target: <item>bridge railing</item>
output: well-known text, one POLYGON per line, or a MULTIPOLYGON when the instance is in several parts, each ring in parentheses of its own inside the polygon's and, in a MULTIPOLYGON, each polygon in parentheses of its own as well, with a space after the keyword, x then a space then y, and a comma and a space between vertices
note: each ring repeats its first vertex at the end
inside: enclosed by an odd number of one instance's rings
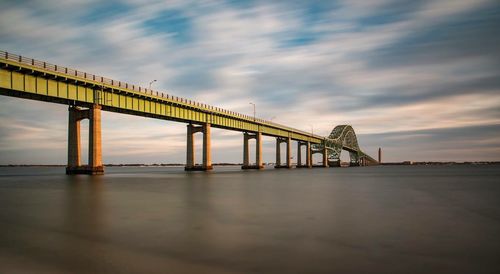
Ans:
POLYGON ((147 95, 165 98, 177 102, 193 106, 194 107, 207 109, 207 110, 221 113, 257 123, 287 130, 291 132, 294 132, 313 137, 322 139, 323 137, 292 128, 273 122, 232 111, 209 105, 184 98, 145 88, 124 82, 119 81, 85 72, 61 66, 30 58, 0 50, 0 59, 8 60, 59 73, 101 83, 108 85, 132 90, 136 92, 143 93, 147 95))

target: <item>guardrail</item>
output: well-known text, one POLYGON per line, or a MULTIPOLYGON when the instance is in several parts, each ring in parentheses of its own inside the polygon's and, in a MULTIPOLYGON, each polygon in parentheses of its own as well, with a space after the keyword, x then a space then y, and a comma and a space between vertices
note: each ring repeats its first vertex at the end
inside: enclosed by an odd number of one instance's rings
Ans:
POLYGON ((94 81, 115 87, 128 89, 148 95, 160 97, 168 99, 195 107, 203 108, 249 121, 282 129, 316 138, 322 139, 325 137, 319 136, 273 122, 228 110, 202 103, 197 102, 180 97, 171 95, 161 92, 120 81, 118 81, 89 73, 45 62, 0 50, 0 59, 10 60, 19 63, 28 65, 50 71, 52 71, 87 80, 94 81))

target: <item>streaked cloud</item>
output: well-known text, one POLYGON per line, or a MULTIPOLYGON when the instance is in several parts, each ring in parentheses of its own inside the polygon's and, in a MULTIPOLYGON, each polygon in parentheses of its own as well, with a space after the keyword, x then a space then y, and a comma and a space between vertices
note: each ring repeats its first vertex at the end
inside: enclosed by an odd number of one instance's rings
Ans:
MULTIPOLYGON (((476 140, 466 139, 470 146, 462 146, 459 135, 456 142, 450 143, 448 136, 436 132, 457 130, 459 134, 479 128, 495 127, 500 124, 500 58, 498 29, 500 4, 492 0, 364 1, 112 1, 7 1, 0 3, 0 48, 9 51, 144 86, 156 78, 155 87, 169 93, 244 113, 251 114, 250 101, 256 102, 258 116, 301 129, 325 135, 337 124, 351 123, 361 135, 360 140, 366 151, 374 153, 379 146, 386 148, 392 160, 423 159, 424 154, 430 160, 469 160, 477 155, 489 159, 499 159, 498 143, 491 141, 491 133, 475 130, 476 140), (443 149, 436 153, 436 147, 416 143, 414 139, 425 140, 432 134, 432 143, 443 149), (390 138, 374 138, 389 133, 390 138), (402 146, 395 149, 394 140, 402 146)), ((108 162, 184 162, 185 125, 116 114, 105 114, 103 118, 104 160, 108 162)), ((0 151, 16 151, 8 155, 0 152, 0 163, 12 163, 11 155, 30 155, 25 151, 54 149, 62 152, 48 156, 52 162, 65 162, 66 107, 1 97, 0 105, 0 151)), ((241 138, 239 134, 213 130, 214 161, 241 161, 241 138)), ((17 162, 29 162, 32 158, 18 156, 17 162)), ((267 140, 265 150, 272 150, 272 140, 267 140)), ((266 153, 265 160, 271 161, 274 153, 266 153)))

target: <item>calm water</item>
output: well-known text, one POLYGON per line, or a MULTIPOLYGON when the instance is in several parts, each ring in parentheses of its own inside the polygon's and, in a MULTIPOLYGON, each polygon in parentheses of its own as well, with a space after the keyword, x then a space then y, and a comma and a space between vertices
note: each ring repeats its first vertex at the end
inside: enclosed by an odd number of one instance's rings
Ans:
POLYGON ((108 168, 105 176, 65 176, 63 168, 0 168, 0 273, 311 273, 500 273, 500 166, 380 166, 382 167, 240 171, 238 167, 220 168, 211 173, 185 173, 179 168, 108 168))

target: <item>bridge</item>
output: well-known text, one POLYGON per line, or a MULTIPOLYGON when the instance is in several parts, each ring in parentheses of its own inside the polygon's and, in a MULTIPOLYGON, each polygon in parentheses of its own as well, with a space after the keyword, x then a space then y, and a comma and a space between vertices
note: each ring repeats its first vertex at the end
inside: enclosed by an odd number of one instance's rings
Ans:
POLYGON ((185 171, 212 169, 211 154, 211 127, 243 132, 243 169, 263 169, 262 154, 262 136, 276 137, 276 168, 292 168, 291 151, 292 140, 297 142, 297 167, 313 167, 312 154, 321 153, 323 157, 321 167, 340 166, 340 156, 343 149, 349 152, 351 166, 374 165, 378 162, 362 151, 359 147, 355 133, 351 126, 345 125, 335 127, 327 138, 269 121, 171 95, 123 82, 14 54, 0 50, 0 95, 22 98, 68 105, 68 160, 66 170, 66 174, 104 174, 102 158, 101 123, 101 111, 108 111, 153 118, 187 123, 187 150, 185 171), (81 164, 80 123, 82 119, 89 119, 89 159, 87 165, 81 164), (195 165, 194 133, 203 133, 202 165, 195 165), (249 162, 249 143, 250 139, 255 139, 255 164, 249 162), (285 160, 281 161, 281 143, 286 143, 285 160), (302 162, 302 149, 305 145, 305 163, 302 162))

